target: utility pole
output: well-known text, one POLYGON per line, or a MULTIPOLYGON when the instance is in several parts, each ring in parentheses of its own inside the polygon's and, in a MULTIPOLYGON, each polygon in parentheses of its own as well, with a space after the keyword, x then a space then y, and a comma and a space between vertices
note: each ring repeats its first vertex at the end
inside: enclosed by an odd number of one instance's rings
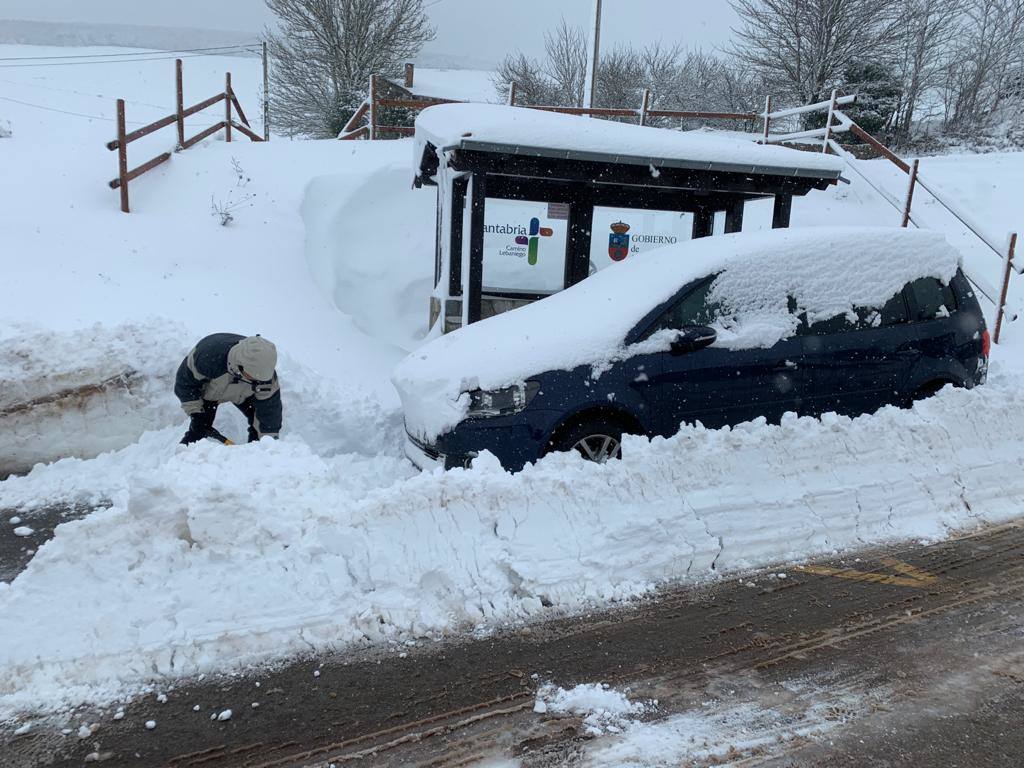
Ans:
POLYGON ((600 42, 600 35, 602 8, 602 0, 594 0, 594 15, 593 44, 590 63, 590 69, 585 90, 585 105, 592 109, 594 106, 594 94, 596 83, 599 60, 600 42))
POLYGON ((270 137, 269 122, 269 79, 268 58, 267 43, 263 40, 262 47, 263 92, 263 118, 264 140, 268 142, 270 137))

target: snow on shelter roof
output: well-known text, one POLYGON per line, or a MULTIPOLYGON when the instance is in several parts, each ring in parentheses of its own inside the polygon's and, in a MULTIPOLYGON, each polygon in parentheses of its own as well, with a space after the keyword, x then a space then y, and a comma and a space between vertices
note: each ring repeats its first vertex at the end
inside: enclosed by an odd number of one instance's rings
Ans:
POLYGON ((846 165, 841 158, 817 152, 808 152, 725 137, 641 126, 518 107, 480 104, 446 104, 427 108, 417 117, 415 125, 415 162, 418 174, 428 143, 439 153, 455 149, 636 165, 664 166, 712 171, 837 179, 846 165))

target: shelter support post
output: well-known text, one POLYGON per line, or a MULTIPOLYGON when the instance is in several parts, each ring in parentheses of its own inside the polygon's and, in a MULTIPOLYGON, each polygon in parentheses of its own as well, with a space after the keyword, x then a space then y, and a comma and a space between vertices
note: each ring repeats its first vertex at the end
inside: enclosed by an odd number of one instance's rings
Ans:
POLYGON ((464 276, 466 287, 464 298, 465 305, 464 316, 467 325, 481 320, 482 300, 482 278, 484 254, 484 232, 486 188, 486 175, 474 172, 470 187, 470 202, 471 206, 470 225, 469 264, 468 275, 464 276))
POLYGON ((731 203, 726 210, 725 228, 724 230, 726 234, 731 233, 736 233, 742 231, 744 210, 744 200, 740 199, 731 203))
POLYGON ((714 216, 714 211, 708 208, 698 208, 694 213, 694 217, 692 231, 692 238, 696 239, 710 236, 713 234, 714 216))
POLYGON ((790 224, 792 205, 792 194, 777 194, 774 199, 774 203, 772 229, 784 228, 788 228, 790 224))

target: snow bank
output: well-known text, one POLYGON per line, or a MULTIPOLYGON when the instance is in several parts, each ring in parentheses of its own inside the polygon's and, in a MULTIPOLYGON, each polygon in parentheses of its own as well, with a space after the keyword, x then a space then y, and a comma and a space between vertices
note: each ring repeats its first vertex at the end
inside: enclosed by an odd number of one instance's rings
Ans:
MULTIPOLYGON (((0 379, 12 383, 0 393, 0 461, 8 459, 6 466, 30 468, 37 461, 54 463, 36 465, 29 474, 0 482, 0 509, 32 510, 56 504, 104 505, 125 497, 132 478, 142 472, 156 472, 180 450, 178 444, 187 422, 173 391, 173 374, 194 340, 169 321, 154 321, 148 324, 98 325, 86 331, 64 334, 41 332, 6 341, 0 356, 0 379), (23 398, 37 391, 44 394, 26 402, 23 398), (8 398, 16 403, 14 408, 3 410, 8 398)), ((324 379, 285 353, 278 365, 285 405, 284 440, 298 440, 322 457, 343 454, 399 456, 402 429, 399 411, 360 387, 324 379)), ((246 442, 246 419, 231 405, 219 408, 216 427, 237 443, 246 442)))
POLYGON ((357 327, 370 336, 405 350, 413 349, 427 332, 428 300, 432 286, 434 249, 435 196, 423 191, 410 189, 405 153, 390 153, 391 163, 383 163, 378 169, 321 176, 311 180, 301 208, 306 232, 306 255, 314 278, 339 310, 350 316, 357 327))
POLYGON ((0 358, 0 477, 30 469, 34 464, 70 456, 87 458, 134 443, 142 433, 180 421, 182 413, 170 393, 175 367, 188 349, 187 334, 173 323, 150 321, 128 324, 112 329, 99 325, 72 333, 59 334, 22 325, 6 327, 0 358))
POLYGON ((949 390, 909 411, 888 408, 869 418, 787 419, 779 427, 756 423, 719 431, 687 428, 671 439, 626 439, 623 461, 597 465, 559 454, 511 476, 486 454, 469 470, 415 475, 396 457, 319 456, 299 439, 227 448, 211 444, 174 452, 155 468, 135 471, 110 508, 60 526, 20 576, 0 591, 0 709, 110 696, 119 687, 357 643, 403 640, 545 614, 545 604, 560 612, 643 593, 665 580, 698 580, 722 573, 897 538, 938 538, 955 529, 1017 516, 1024 493, 1023 395, 1009 381, 970 391, 949 390))
POLYGON ((463 393, 476 389, 496 389, 547 371, 592 364, 596 370, 636 352, 648 353, 668 349, 671 335, 661 334, 634 350, 625 346, 628 333, 651 311, 692 280, 720 272, 710 297, 725 307, 729 322, 719 326, 718 346, 730 348, 766 347, 796 332, 797 317, 787 309, 790 296, 812 321, 852 311, 854 306, 881 306, 911 280, 928 274, 948 282, 959 264, 959 255, 936 233, 890 228, 815 228, 715 236, 664 248, 611 266, 573 287, 528 306, 467 326, 421 347, 398 365, 392 378, 401 396, 409 430, 428 441, 463 420, 469 400, 463 393))
POLYGON ((748 140, 725 138, 705 133, 683 132, 501 105, 473 104, 443 104, 423 110, 416 119, 414 166, 418 170, 428 142, 439 151, 470 145, 505 145, 517 153, 553 157, 593 153, 616 156, 619 162, 658 166, 665 164, 697 168, 727 168, 747 172, 792 174, 796 170, 807 175, 835 179, 845 167, 845 161, 835 156, 799 151, 783 147, 760 145, 748 140))

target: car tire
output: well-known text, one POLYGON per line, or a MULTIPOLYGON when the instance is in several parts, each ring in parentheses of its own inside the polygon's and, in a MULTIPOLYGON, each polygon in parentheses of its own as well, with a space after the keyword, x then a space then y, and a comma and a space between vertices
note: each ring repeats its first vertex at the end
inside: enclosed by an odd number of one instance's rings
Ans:
POLYGON ((605 417, 599 417, 579 422, 564 430, 551 441, 550 452, 576 452, 583 459, 605 464, 608 460, 621 458, 621 447, 622 435, 630 432, 620 421, 605 417))
POLYGON ((925 384, 918 388, 912 396, 910 406, 917 402, 930 398, 936 394, 950 382, 946 381, 933 381, 925 384))

